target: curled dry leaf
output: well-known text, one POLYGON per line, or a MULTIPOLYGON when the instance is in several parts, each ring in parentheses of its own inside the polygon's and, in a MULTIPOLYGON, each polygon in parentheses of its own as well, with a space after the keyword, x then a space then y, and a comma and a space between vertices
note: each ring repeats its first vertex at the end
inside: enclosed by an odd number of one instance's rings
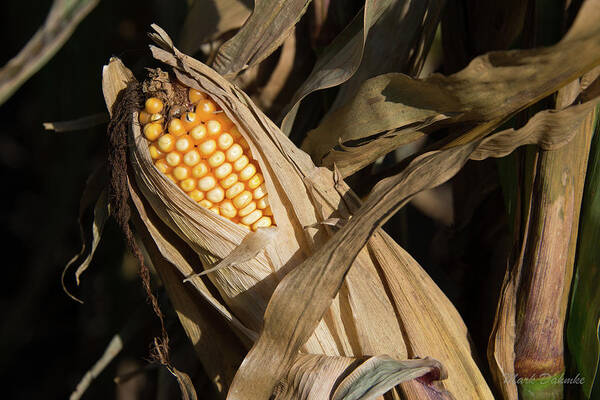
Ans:
POLYGON ((72 294, 65 285, 66 274, 71 267, 76 267, 75 276, 77 285, 79 285, 81 276, 85 270, 89 267, 96 249, 100 241, 104 226, 109 216, 109 212, 106 189, 105 191, 106 175, 102 168, 92 174, 87 183, 84 192, 80 201, 79 220, 82 245, 81 251, 69 261, 63 270, 61 278, 63 288, 68 295, 76 301, 82 302, 72 294))
POLYGON ((100 0, 54 0, 52 6, 44 24, 29 41, 25 47, 0 70, 0 105, 6 101, 22 84, 46 64, 49 59, 57 52, 73 33, 77 26, 98 4, 100 0))
MULTIPOLYGON (((371 47, 376 47, 377 36, 386 30, 385 26, 389 26, 394 15, 406 13, 406 17, 397 27, 398 31, 410 32, 422 22, 422 18, 428 11, 428 7, 424 6, 424 2, 409 0, 389 0, 379 1, 367 0, 361 13, 357 14, 350 23, 327 47, 317 61, 310 75, 297 91, 290 102, 284 109, 281 130, 289 136, 301 102, 304 98, 315 91, 337 86, 349 80, 357 71, 361 64, 367 38, 372 27, 380 23, 380 28, 372 39, 371 47)), ((412 40, 407 40, 395 51, 399 54, 410 50, 407 48, 413 45, 412 40)), ((361 74, 368 74, 368 68, 366 64, 361 74)), ((351 82, 352 93, 356 84, 351 82)), ((430 13, 435 16, 436 11, 430 13)), ((437 6, 433 5, 434 11, 437 6)))
POLYGON ((235 36, 221 46, 214 61, 214 68, 223 75, 234 75, 244 69, 259 63, 267 57, 281 45, 286 38, 293 30, 295 24, 305 12, 311 0, 255 0, 252 14, 235 36))
POLYGON ((249 1, 239 0, 196 0, 190 8, 186 16, 178 42, 181 49, 187 53, 192 54, 199 50, 202 44, 216 39, 223 34, 231 30, 241 27, 247 19, 251 12, 249 1))
MULTIPOLYGON (((427 129, 434 130, 452 123, 477 123, 494 121, 485 129, 479 132, 479 136, 487 134, 500 125, 506 118, 555 91, 575 78, 584 74, 600 64, 600 27, 589 18, 578 18, 569 32, 562 41, 552 47, 527 50, 517 50, 494 52, 475 58, 464 70, 449 76, 435 74, 428 78, 420 80, 396 73, 379 76, 364 82, 353 99, 326 117, 317 128, 309 133, 302 147, 316 160, 321 162, 340 141, 345 144, 353 140, 368 139, 395 129, 404 136, 410 128, 419 133, 419 128, 410 127, 435 117, 442 117, 441 121, 427 129), (577 58, 577 63, 569 62, 577 58)), ((347 154, 337 151, 335 156, 327 157, 325 165, 331 167, 333 161, 340 165, 347 157, 347 165, 357 152, 363 152, 360 164, 342 168, 342 174, 346 176, 376 160, 384 150, 379 146, 359 148, 347 154)), ((387 152, 392 151, 404 141, 388 141, 387 152)))

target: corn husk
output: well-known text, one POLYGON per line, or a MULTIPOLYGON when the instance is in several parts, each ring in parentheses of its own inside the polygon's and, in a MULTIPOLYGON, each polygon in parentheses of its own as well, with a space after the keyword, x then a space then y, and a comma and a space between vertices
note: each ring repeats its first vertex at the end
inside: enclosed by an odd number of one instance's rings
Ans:
MULTIPOLYGON (((263 326, 263 317, 269 301, 279 281, 316 252, 337 229, 336 221, 343 225, 361 204, 343 182, 326 168, 316 168, 308 156, 293 145, 269 119, 238 89, 205 65, 179 52, 161 29, 155 26, 158 47, 151 47, 154 57, 172 68, 176 78, 187 85, 209 93, 235 123, 250 145, 253 156, 263 172, 277 226, 271 234, 252 233, 199 206, 153 166, 137 120, 137 112, 132 110, 132 125, 129 133, 131 171, 129 176, 131 194, 141 222, 146 228, 160 253, 197 291, 219 314, 247 347, 252 346, 263 326), (245 257, 238 247, 249 240, 253 242, 245 257), (204 276, 193 275, 218 264, 220 268, 204 276), (235 263, 222 262, 235 253, 235 263)), ((450 392, 457 398, 493 398, 470 352, 467 330, 454 307, 416 262, 381 230, 377 230, 366 247, 358 249, 333 300, 326 292, 311 292, 308 287, 304 296, 314 299, 320 320, 297 349, 303 353, 323 356, 355 358, 370 355, 386 355, 396 360, 430 356, 441 361, 448 373, 449 378, 435 385, 431 380, 408 381, 400 384, 399 389, 408 399, 448 398, 450 392), (328 304, 323 313, 319 304, 328 304)), ((227 398, 268 398, 277 383, 290 371, 291 365, 284 365, 275 373, 279 365, 267 363, 265 377, 254 381, 241 392, 234 387, 227 398)), ((107 105, 111 108, 118 94, 133 77, 117 58, 104 68, 103 86, 107 105)), ((359 383, 378 387, 377 393, 383 393, 401 382, 390 378, 384 386, 373 384, 377 363, 367 363, 357 375, 359 383)), ((332 379, 342 373, 338 367, 329 368, 317 362, 301 364, 302 374, 318 367, 332 379)), ((292 361, 298 354, 279 345, 269 350, 276 354, 286 351, 292 361)), ((291 323, 284 311, 277 315, 282 327, 291 323)), ((180 302, 179 308, 194 307, 190 297, 180 302)), ((285 329, 280 332, 269 330, 268 334, 282 335, 285 329)), ((326 269, 318 279, 327 279, 326 269)), ((446 377, 445 372, 439 372, 436 377, 446 377)), ((289 311, 296 306, 290 302, 289 311)))

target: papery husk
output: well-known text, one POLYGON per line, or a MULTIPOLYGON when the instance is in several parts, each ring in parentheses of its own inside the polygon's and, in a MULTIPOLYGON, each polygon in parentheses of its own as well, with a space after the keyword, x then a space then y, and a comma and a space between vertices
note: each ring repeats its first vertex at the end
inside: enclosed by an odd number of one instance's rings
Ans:
MULTIPOLYGON (((200 276, 190 277, 191 282, 231 325, 244 342, 252 342, 262 326, 265 308, 279 280, 308 257, 334 232, 326 222, 331 219, 347 220, 359 203, 346 185, 327 169, 316 168, 308 156, 293 145, 281 132, 244 94, 205 65, 179 52, 161 28, 153 27, 159 33, 153 37, 161 47, 150 46, 154 57, 172 67, 176 78, 187 85, 206 92, 220 105, 248 142, 265 178, 277 231, 277 237, 252 259, 208 273, 209 282, 200 276), (211 292, 213 284, 219 295, 211 292)), ((415 261, 379 229, 368 246, 359 251, 331 306, 302 348, 304 352, 323 355, 351 357, 384 354, 399 360, 430 355, 450 364, 449 377, 444 386, 460 398, 470 397, 493 398, 470 353, 466 328, 453 306, 415 261)), ((147 142, 141 133, 136 111, 132 110, 133 121, 129 135, 132 190, 139 190, 142 200, 171 231, 196 254, 176 256, 150 231, 162 255, 177 267, 183 278, 212 266, 224 259, 252 233, 199 206, 152 165, 147 142)), ((408 399, 445 398, 443 388, 432 390, 430 383, 414 380, 400 384, 401 390, 408 399)), ((121 62, 115 59, 105 69, 104 84, 107 103, 111 105, 118 91, 112 89, 128 81, 128 74, 111 74, 121 62)), ((140 210, 140 200, 134 205, 140 210)))

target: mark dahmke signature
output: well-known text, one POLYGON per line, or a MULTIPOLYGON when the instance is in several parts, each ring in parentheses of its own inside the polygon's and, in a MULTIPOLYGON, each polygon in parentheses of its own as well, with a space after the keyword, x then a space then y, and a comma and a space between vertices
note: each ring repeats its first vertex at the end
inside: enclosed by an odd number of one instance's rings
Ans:
POLYGON ((527 384, 530 380, 539 379, 547 379, 547 384, 564 384, 581 385, 585 383, 585 378, 581 377, 579 373, 573 377, 565 377, 564 375, 552 376, 549 374, 542 373, 542 374, 535 375, 528 377, 522 377, 517 374, 505 374, 504 379, 505 383, 527 384))

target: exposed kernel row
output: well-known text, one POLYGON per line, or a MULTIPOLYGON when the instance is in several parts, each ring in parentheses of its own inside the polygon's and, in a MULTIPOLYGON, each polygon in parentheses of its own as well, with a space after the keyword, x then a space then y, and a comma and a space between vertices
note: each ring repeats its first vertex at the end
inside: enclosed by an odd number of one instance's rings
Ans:
POLYGON ((168 177, 200 205, 234 222, 253 230, 274 225, 273 216, 269 204, 264 179, 257 164, 251 160, 249 146, 233 123, 205 93, 189 88, 188 96, 191 107, 167 121, 165 119, 165 107, 162 101, 154 96, 146 100, 144 109, 139 112, 139 120, 143 127, 143 134, 149 141, 149 152, 157 169, 168 177))

